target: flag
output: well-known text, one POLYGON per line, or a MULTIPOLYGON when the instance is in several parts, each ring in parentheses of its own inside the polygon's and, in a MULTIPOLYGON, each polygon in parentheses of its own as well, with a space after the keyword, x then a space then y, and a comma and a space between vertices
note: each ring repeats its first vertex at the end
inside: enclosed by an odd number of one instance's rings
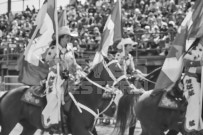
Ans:
POLYGON ((87 0, 77 0, 83 5, 85 5, 86 1, 87 0))
POLYGON ((119 0, 115 1, 115 5, 111 13, 108 18, 104 27, 101 39, 101 42, 97 52, 94 57, 92 66, 94 66, 98 63, 103 59, 103 55, 104 56, 108 57, 107 56, 109 46, 113 45, 113 43, 119 40, 121 40, 122 36, 121 25, 121 2, 122 1, 119 0))
POLYGON ((23 55, 19 60, 19 82, 21 82, 27 85, 39 85, 41 80, 45 79, 47 77, 48 73, 48 68, 49 68, 47 64, 43 62, 42 58, 42 54, 44 54, 49 45, 52 40, 52 37, 55 31, 54 13, 55 11, 55 0, 47 0, 43 5, 38 14, 36 20, 35 25, 31 33, 32 35, 28 45, 25 50, 24 54, 23 55))
POLYGON ((189 37, 198 38, 203 36, 203 30, 202 32, 203 28, 203 7, 202 9, 203 5, 203 1, 201 0, 196 0, 194 7, 192 8, 194 11, 192 17, 193 23, 190 28, 189 31, 189 37))
POLYGON ((170 89, 181 75, 183 66, 183 57, 185 53, 195 45, 197 45, 196 40, 198 43, 199 38, 203 36, 202 29, 203 26, 201 24, 203 23, 202 18, 203 20, 203 11, 202 7, 203 5, 203 1, 201 0, 197 0, 195 4, 192 8, 187 14, 181 25, 178 30, 178 32, 174 41, 173 42, 173 46, 170 48, 169 53, 166 58, 163 65, 162 69, 156 83, 155 88, 156 89, 163 89, 170 90, 170 89))
POLYGON ((74 5, 76 2, 76 0, 68 0, 68 5, 74 5))
POLYGON ((155 90, 165 89, 168 90, 172 87, 179 78, 182 72, 183 66, 183 56, 186 51, 187 50, 188 50, 193 43, 195 39, 193 38, 188 38, 188 33, 189 29, 192 24, 192 19, 191 21, 193 11, 189 11, 178 30, 178 32, 173 42, 173 47, 172 45, 167 56, 162 67, 162 69, 158 78, 155 85, 155 90))
POLYGON ((7 30, 10 31, 12 30, 12 23, 14 19, 14 16, 11 11, 10 13, 9 11, 8 16, 8 25, 7 30))
POLYGON ((58 26, 59 28, 63 26, 66 26, 67 24, 67 18, 66 13, 66 9, 65 9, 59 14, 58 21, 58 26))
POLYGON ((9 11, 8 16, 8 23, 11 24, 12 23, 14 19, 14 16, 11 11, 10 13, 9 11))

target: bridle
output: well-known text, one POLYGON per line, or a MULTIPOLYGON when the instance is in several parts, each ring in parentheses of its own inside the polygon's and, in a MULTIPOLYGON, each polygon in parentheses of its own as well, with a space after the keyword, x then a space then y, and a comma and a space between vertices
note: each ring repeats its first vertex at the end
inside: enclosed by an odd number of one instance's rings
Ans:
POLYGON ((121 80, 126 79, 127 79, 127 76, 124 74, 118 78, 115 77, 112 72, 109 68, 109 66, 115 63, 119 64, 117 65, 120 66, 118 60, 113 60, 111 61, 107 64, 104 63, 104 67, 113 81, 113 83, 112 87, 113 87, 121 81, 121 80))
MULTIPOLYGON (((108 65, 103 59, 102 63, 105 69, 108 73, 110 77, 113 81, 113 82, 112 86, 104 87, 96 82, 90 79, 85 75, 83 75, 84 78, 92 84, 103 90, 105 91, 103 92, 109 92, 114 94, 114 95, 121 92, 120 91, 120 89, 119 91, 116 87, 115 89, 115 85, 119 83, 121 80, 126 79, 127 79, 127 76, 125 75, 123 75, 118 78, 117 79, 109 68, 110 65, 115 64, 117 63, 119 67, 119 62, 117 60, 113 60, 108 63, 108 65)), ((106 111, 111 105, 113 102, 115 98, 115 96, 111 98, 111 102, 110 100, 109 105, 102 111, 100 113, 98 108, 97 110, 97 114, 96 112, 85 105, 84 105, 81 103, 76 101, 76 100, 71 92, 69 92, 69 94, 77 108, 78 108, 79 112, 82 113, 82 109, 85 110, 90 113, 95 117, 94 125, 93 127, 95 126, 96 122, 99 117, 99 115, 100 115, 106 111)))

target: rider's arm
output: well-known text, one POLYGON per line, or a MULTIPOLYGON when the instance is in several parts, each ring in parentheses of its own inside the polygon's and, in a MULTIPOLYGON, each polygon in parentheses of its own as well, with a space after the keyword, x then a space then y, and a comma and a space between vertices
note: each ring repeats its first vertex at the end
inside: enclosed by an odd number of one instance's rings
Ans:
POLYGON ((184 63, 185 67, 197 67, 201 66, 201 62, 199 61, 194 61, 186 59, 184 59, 184 63))
POLYGON ((133 73, 135 70, 135 65, 134 60, 132 56, 133 55, 129 55, 130 62, 130 66, 129 64, 131 70, 132 70, 133 73))

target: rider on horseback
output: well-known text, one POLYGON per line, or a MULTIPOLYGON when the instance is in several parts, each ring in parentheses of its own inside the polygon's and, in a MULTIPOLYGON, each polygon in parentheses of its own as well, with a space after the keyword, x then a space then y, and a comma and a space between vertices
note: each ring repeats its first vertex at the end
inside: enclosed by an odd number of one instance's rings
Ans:
MULTIPOLYGON (((78 33, 72 33, 69 28, 70 27, 64 26, 60 28, 59 29, 58 33, 59 39, 59 47, 58 45, 59 53, 59 59, 57 56, 57 51, 56 40, 52 41, 49 48, 48 49, 43 55, 43 60, 49 64, 49 73, 47 78, 48 79, 42 82, 46 82, 46 90, 47 104, 44 109, 42 113, 44 125, 44 127, 49 127, 52 125, 58 124, 61 120, 61 112, 60 108, 64 101, 63 102, 64 94, 64 86, 68 85, 70 88, 76 82, 78 82, 79 77, 76 78, 78 69, 79 70, 81 70, 81 68, 76 62, 74 54, 74 50, 73 46, 71 42, 73 37, 77 37, 78 33), (57 75, 57 66, 59 63, 60 76, 57 75)), ((37 94, 40 93, 44 93, 44 89, 40 89, 37 94)))
POLYGON ((137 42, 132 41, 132 39, 130 38, 125 38, 127 39, 122 39, 120 43, 119 43, 117 47, 122 52, 118 52, 115 57, 117 58, 120 63, 126 75, 134 75, 129 77, 130 80, 134 80, 131 78, 135 78, 136 80, 136 88, 137 86, 136 90, 142 91, 144 90, 140 87, 142 87, 139 82, 139 80, 143 80, 141 79, 147 75, 143 73, 140 70, 135 68, 135 65, 133 57, 130 53, 134 48, 136 44, 137 46, 137 42))
POLYGON ((196 42, 194 42, 194 45, 188 52, 184 57, 184 75, 183 79, 184 85, 184 89, 185 95, 188 100, 188 104, 185 119, 185 129, 188 131, 197 130, 201 130, 203 129, 202 112, 202 90, 201 82, 202 84, 201 75, 202 77, 201 73, 203 64, 203 39, 196 39, 196 42))
MULTIPOLYGON (((77 63, 75 59, 74 52, 75 48, 73 46, 71 42, 73 37, 77 37, 79 35, 76 33, 70 32, 70 29, 66 26, 62 26, 64 27, 59 28, 59 34, 58 32, 59 40, 59 48, 58 46, 59 52, 59 58, 57 58, 57 53, 56 49, 57 49, 56 45, 56 41, 55 39, 51 42, 50 46, 42 56, 43 57, 43 61, 47 63, 49 66, 50 71, 49 74, 54 73, 55 75, 57 67, 57 63, 59 63, 60 67, 60 72, 62 79, 66 79, 67 77, 73 82, 77 82, 79 81, 75 79, 78 79, 76 72, 77 71, 82 68, 77 64, 77 63)), ((41 83, 41 85, 42 87, 34 92, 35 95, 38 96, 43 95, 44 93, 46 80, 42 80, 41 83)))

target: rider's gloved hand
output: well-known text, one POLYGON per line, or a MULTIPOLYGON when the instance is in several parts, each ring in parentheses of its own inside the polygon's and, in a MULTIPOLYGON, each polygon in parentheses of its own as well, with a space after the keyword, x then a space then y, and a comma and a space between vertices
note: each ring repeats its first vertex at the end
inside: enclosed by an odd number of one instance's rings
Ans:
POLYGON ((145 74, 139 70, 137 69, 136 68, 135 72, 140 75, 144 77, 148 76, 146 75, 148 74, 145 74))
POLYGON ((139 70, 137 68, 136 70, 132 72, 135 73, 133 75, 136 79, 137 80, 142 80, 148 75, 143 73, 139 70))
POLYGON ((69 71, 67 69, 61 72, 61 78, 64 79, 68 79, 69 77, 69 71))

